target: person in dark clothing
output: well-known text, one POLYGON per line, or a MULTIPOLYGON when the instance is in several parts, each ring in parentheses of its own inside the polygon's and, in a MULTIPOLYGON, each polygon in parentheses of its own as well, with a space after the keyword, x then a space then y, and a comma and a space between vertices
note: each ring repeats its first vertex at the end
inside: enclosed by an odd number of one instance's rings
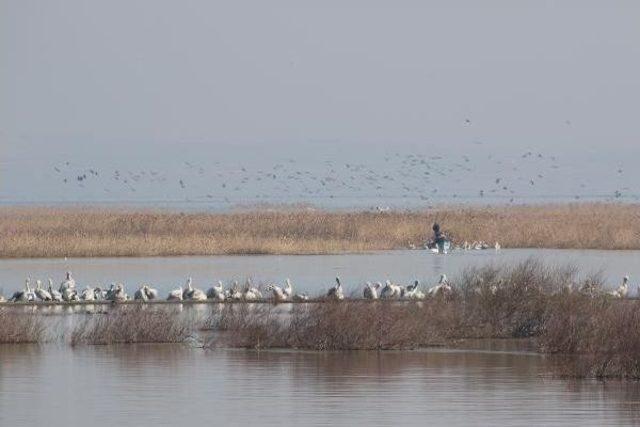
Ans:
POLYGON ((446 239, 444 234, 440 229, 440 227, 438 223, 434 223, 432 229, 434 233, 434 242, 439 245, 439 244, 443 243, 446 239))

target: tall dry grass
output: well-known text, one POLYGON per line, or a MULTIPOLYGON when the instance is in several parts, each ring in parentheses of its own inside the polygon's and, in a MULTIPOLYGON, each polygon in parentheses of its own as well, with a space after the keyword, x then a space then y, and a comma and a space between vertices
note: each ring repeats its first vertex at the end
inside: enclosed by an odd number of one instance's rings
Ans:
POLYGON ((33 313, 16 313, 0 310, 0 344, 8 344, 39 343, 45 341, 46 329, 43 317, 33 313))
POLYGON ((616 204, 568 204, 542 206, 470 208, 460 207, 411 212, 374 213, 370 212, 334 212, 312 211, 251 212, 220 214, 111 210, 88 208, 0 208, 0 257, 36 257, 155 256, 233 254, 316 254, 405 248, 423 243, 429 234, 432 223, 437 220, 453 239, 459 242, 469 240, 499 241, 503 247, 591 248, 606 249, 640 249, 640 206, 616 204))
POLYGON ((83 344, 92 345, 126 344, 139 343, 182 343, 191 337, 194 329, 192 321, 172 310, 143 310, 139 307, 120 307, 102 315, 95 315, 78 322, 71 331, 69 341, 72 346, 83 344))

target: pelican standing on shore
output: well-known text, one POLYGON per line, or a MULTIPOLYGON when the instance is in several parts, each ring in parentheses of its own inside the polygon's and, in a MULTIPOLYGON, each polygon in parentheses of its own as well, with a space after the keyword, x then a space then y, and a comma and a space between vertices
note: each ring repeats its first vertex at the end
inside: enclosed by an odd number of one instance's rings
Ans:
POLYGON ((51 301, 52 297, 50 293, 46 290, 41 288, 42 282, 38 279, 36 282, 36 286, 35 293, 36 297, 42 301, 51 301))
POLYGON ((327 297, 333 299, 338 300, 342 300, 344 299, 344 295, 342 285, 340 280, 339 277, 336 277, 336 284, 334 287, 330 288, 327 294, 327 297))
POLYGON ((363 297, 366 299, 370 299, 374 300, 378 299, 378 290, 381 286, 381 283, 377 282, 378 283, 373 284, 370 282, 366 282, 365 289, 364 287, 363 293, 363 297))

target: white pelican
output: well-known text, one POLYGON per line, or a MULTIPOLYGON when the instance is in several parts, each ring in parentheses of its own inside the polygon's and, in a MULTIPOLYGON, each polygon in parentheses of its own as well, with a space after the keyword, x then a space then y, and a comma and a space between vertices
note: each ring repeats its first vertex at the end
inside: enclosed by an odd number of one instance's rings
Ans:
POLYGON ((372 300, 378 299, 378 290, 381 286, 382 285, 378 282, 374 284, 370 282, 366 282, 365 289, 364 287, 363 293, 363 297, 366 299, 374 299, 372 300))
POLYGON ((402 289, 399 285, 393 284, 390 280, 386 280, 385 285, 380 292, 380 298, 385 299, 400 298, 402 294, 402 289))
POLYGON ((336 277, 336 284, 334 287, 330 288, 327 294, 327 297, 333 299, 339 300, 343 300, 344 299, 344 295, 342 285, 340 280, 339 277, 336 277))
POLYGON ((157 299, 159 294, 157 289, 153 288, 152 289, 149 285, 145 285, 145 290, 146 296, 148 300, 153 300, 157 299))
POLYGON ((53 281, 50 277, 48 280, 49 285, 48 290, 52 298, 52 300, 58 302, 62 302, 63 298, 61 292, 57 290, 53 289, 53 281))
POLYGON ((231 289, 227 290, 228 292, 225 293, 226 297, 232 300, 238 301, 242 299, 243 298, 243 294, 239 289, 239 285, 237 280, 234 280, 233 284, 231 289))
POLYGON ((183 294, 183 298, 188 299, 194 301, 205 301, 207 298, 206 294, 200 289, 192 287, 192 280, 190 276, 187 281, 187 287, 183 294))
POLYGON ((36 282, 36 288, 34 292, 37 298, 43 301, 51 301, 52 297, 50 293, 46 290, 41 288, 42 282, 38 279, 36 282))
POLYGON ((123 283, 119 283, 115 285, 115 288, 113 292, 113 301, 118 302, 122 302, 128 300, 128 296, 125 292, 123 283))
POLYGON ((183 287, 179 287, 169 292, 167 299, 167 300, 172 301, 182 301, 183 299, 183 287))
POLYGON ((610 292, 609 294, 617 298, 626 298, 628 293, 628 286, 629 276, 625 276, 624 275, 622 284, 615 290, 610 292))
POLYGON ((32 292, 30 288, 30 278, 26 278, 24 290, 20 290, 15 292, 9 300, 10 301, 18 302, 23 302, 32 301, 35 297, 32 292), (30 298, 33 296, 32 300, 30 298))
POLYGON ((207 291, 207 298, 222 302, 226 299, 226 297, 224 287, 222 281, 218 281, 218 284, 214 286, 207 291))
POLYGON ((443 294, 443 295, 447 295, 451 293, 452 289, 449 283, 445 274, 441 274, 440 279, 438 285, 435 286, 429 289, 427 293, 430 296, 435 296, 443 294))
POLYGON ((100 287, 98 286, 94 288, 94 300, 105 300, 106 298, 106 292, 100 287))
POLYGON ((95 299, 95 290, 88 286, 81 292, 80 297, 80 299, 84 301, 94 301, 95 299))
POLYGON ((262 295, 260 291, 256 288, 252 286, 250 279, 247 279, 245 286, 245 289, 242 296, 244 300, 251 301, 262 299, 262 295))
POLYGON ((304 294, 296 294, 293 296, 293 300, 297 302, 300 302, 309 301, 310 298, 309 297, 307 294, 303 293, 304 294))
POLYGON ((500 251, 501 250, 501 246, 499 242, 496 241, 494 247, 496 251, 500 251))
POLYGON ((285 285, 283 289, 284 294, 290 299, 293 295, 293 290, 292 285, 289 278, 286 278, 285 281, 285 285))
POLYGON ((419 285, 419 281, 415 280, 413 285, 411 285, 407 286, 403 293, 403 297, 409 299, 420 300, 425 299, 426 295, 421 291, 418 289, 419 285))
POLYGON ((134 300, 145 301, 145 303, 148 299, 147 295, 146 290, 147 285, 142 285, 134 294, 134 300))
POLYGON ((285 293, 281 287, 275 284, 272 284, 266 287, 266 291, 271 291, 273 295, 273 298, 276 303, 283 302, 287 301, 289 298, 287 294, 285 294, 285 293))
POLYGON ((69 288, 71 289, 75 289, 76 283, 74 279, 73 279, 70 271, 67 271, 66 274, 65 280, 60 284, 59 290, 61 293, 65 291, 63 290, 69 288))

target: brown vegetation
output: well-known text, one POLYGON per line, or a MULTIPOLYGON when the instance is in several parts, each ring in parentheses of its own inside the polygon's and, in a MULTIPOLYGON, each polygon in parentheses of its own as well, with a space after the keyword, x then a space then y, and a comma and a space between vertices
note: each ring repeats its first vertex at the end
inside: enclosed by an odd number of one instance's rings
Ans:
POLYGON ((102 315, 95 315, 78 322, 71 332, 70 337, 70 344, 73 346, 81 344, 98 345, 103 345, 125 343, 179 343, 184 342, 192 335, 193 329, 192 322, 171 310, 144 310, 140 307, 120 307, 102 315))
POLYGON ((45 339, 45 325, 42 317, 33 313, 17 313, 0 310, 0 344, 40 343, 45 339))
POLYGON ((498 241, 505 247, 589 248, 608 249, 640 249, 640 206, 615 204, 568 204, 553 206, 496 207, 455 207, 423 211, 382 213, 364 212, 351 213, 314 211, 247 212, 220 214, 114 210, 103 210, 92 208, 0 208, 0 257, 59 257, 245 254, 316 254, 407 248, 412 245, 419 246, 424 242, 434 221, 438 221, 456 242, 482 240, 492 243, 498 241))

